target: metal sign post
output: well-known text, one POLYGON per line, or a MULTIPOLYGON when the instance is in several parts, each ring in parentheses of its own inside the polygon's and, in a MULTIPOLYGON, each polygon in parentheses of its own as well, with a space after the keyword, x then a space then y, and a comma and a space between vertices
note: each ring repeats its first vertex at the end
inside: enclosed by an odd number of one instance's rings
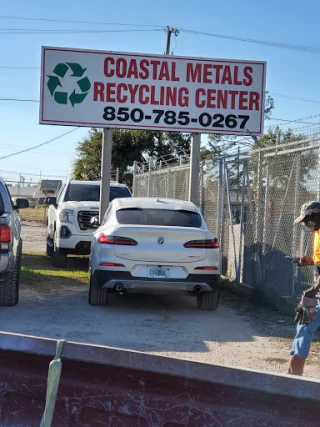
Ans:
POLYGON ((101 224, 109 203, 110 189, 111 162, 112 156, 112 129, 108 128, 103 128, 102 149, 101 175, 100 197, 99 220, 101 224))
POLYGON ((190 168, 189 183, 189 201, 194 202, 192 203, 198 204, 198 194, 199 184, 200 162, 200 153, 201 133, 192 133, 191 150, 190 168))

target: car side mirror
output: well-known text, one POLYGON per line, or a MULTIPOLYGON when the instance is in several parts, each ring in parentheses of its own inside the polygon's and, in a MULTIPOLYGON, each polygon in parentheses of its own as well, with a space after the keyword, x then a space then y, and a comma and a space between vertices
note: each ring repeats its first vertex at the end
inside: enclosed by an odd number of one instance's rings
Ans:
POLYGON ((15 201, 15 203, 14 208, 17 209, 21 209, 28 208, 29 206, 29 201, 27 199, 17 198, 15 201))
POLYGON ((91 222, 91 226, 95 228, 98 228, 100 225, 99 221, 99 217, 98 216, 94 216, 93 218, 92 216, 91 222))
POLYGON ((48 205, 52 205, 56 206, 56 204, 57 198, 55 197, 49 196, 51 197, 46 197, 44 201, 45 204, 48 205))

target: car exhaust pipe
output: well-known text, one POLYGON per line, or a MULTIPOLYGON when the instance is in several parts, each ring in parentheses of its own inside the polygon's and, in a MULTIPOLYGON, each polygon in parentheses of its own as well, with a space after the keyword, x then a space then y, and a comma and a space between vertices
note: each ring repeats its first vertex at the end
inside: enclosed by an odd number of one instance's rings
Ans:
POLYGON ((194 287, 194 291, 196 294, 200 294, 202 291, 202 287, 198 285, 194 287))
POLYGON ((115 291, 120 293, 123 292, 124 288, 124 285, 121 283, 116 283, 114 287, 115 291))

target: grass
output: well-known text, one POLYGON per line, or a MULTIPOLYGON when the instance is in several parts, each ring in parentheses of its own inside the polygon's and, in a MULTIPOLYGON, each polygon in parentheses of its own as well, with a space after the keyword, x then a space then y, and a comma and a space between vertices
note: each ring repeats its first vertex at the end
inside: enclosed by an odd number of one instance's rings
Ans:
POLYGON ((62 284, 68 282, 76 280, 78 282, 87 284, 89 283, 88 260, 83 258, 71 258, 67 260, 71 268, 61 269, 56 268, 51 265, 51 259, 47 257, 42 253, 32 252, 23 252, 21 275, 22 280, 28 283, 36 282, 38 286, 42 283, 46 285, 48 281, 55 281, 58 279, 62 284))
POLYGON ((22 220, 29 221, 33 221, 45 223, 46 221, 47 210, 47 206, 38 206, 40 207, 33 208, 21 209, 19 213, 22 220))

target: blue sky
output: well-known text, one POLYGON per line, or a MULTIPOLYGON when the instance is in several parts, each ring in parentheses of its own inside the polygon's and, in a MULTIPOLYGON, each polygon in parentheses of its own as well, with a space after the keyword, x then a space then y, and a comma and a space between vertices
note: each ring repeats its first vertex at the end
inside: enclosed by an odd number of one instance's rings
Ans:
MULTIPOLYGON (((162 28, 168 25, 181 29, 179 36, 173 40, 172 49, 175 55, 267 61, 267 88, 275 100, 274 118, 293 120, 320 114, 320 87, 319 83, 320 65, 319 27, 320 5, 319 1, 298 2, 294 0, 270 0, 264 3, 256 0, 230 1, 200 0, 196 1, 166 0, 155 2, 143 0, 114 2, 97 0, 85 1, 56 0, 51 2, 36 0, 1 0, 0 16, 4 16, 76 21, 88 21, 110 23, 159 25, 159 31, 139 32, 63 33, 62 30, 122 30, 139 28, 114 25, 68 23, 0 18, 0 98, 39 99, 41 45, 162 54, 165 50, 166 34, 162 28), (315 47, 319 47, 319 54, 193 34, 182 30, 187 29, 237 37, 315 47), (50 34, 43 32, 31 33, 31 30, 58 30, 58 32, 50 34), (283 97, 275 94, 284 95, 314 101, 310 102, 283 97), (26 29, 30 30, 27 34, 18 32, 26 29), (13 34, 11 29, 16 29, 17 33, 13 34), (11 68, 7 67, 31 67, 27 68, 11 68)), ((71 170, 73 161, 76 157, 75 147, 89 130, 82 128, 41 148, 0 161, 0 175, 8 180, 18 180, 20 172, 28 180, 36 181, 41 178, 65 178, 71 170)), ((40 144, 66 132, 72 128, 38 124, 39 108, 37 102, 13 102, 0 100, 0 157, 40 144)), ((265 131, 269 126, 285 123, 277 120, 265 121, 265 131)), ((303 121, 309 123, 320 123, 320 116, 303 121)), ((296 128, 308 125, 294 122, 290 127, 296 128)))

